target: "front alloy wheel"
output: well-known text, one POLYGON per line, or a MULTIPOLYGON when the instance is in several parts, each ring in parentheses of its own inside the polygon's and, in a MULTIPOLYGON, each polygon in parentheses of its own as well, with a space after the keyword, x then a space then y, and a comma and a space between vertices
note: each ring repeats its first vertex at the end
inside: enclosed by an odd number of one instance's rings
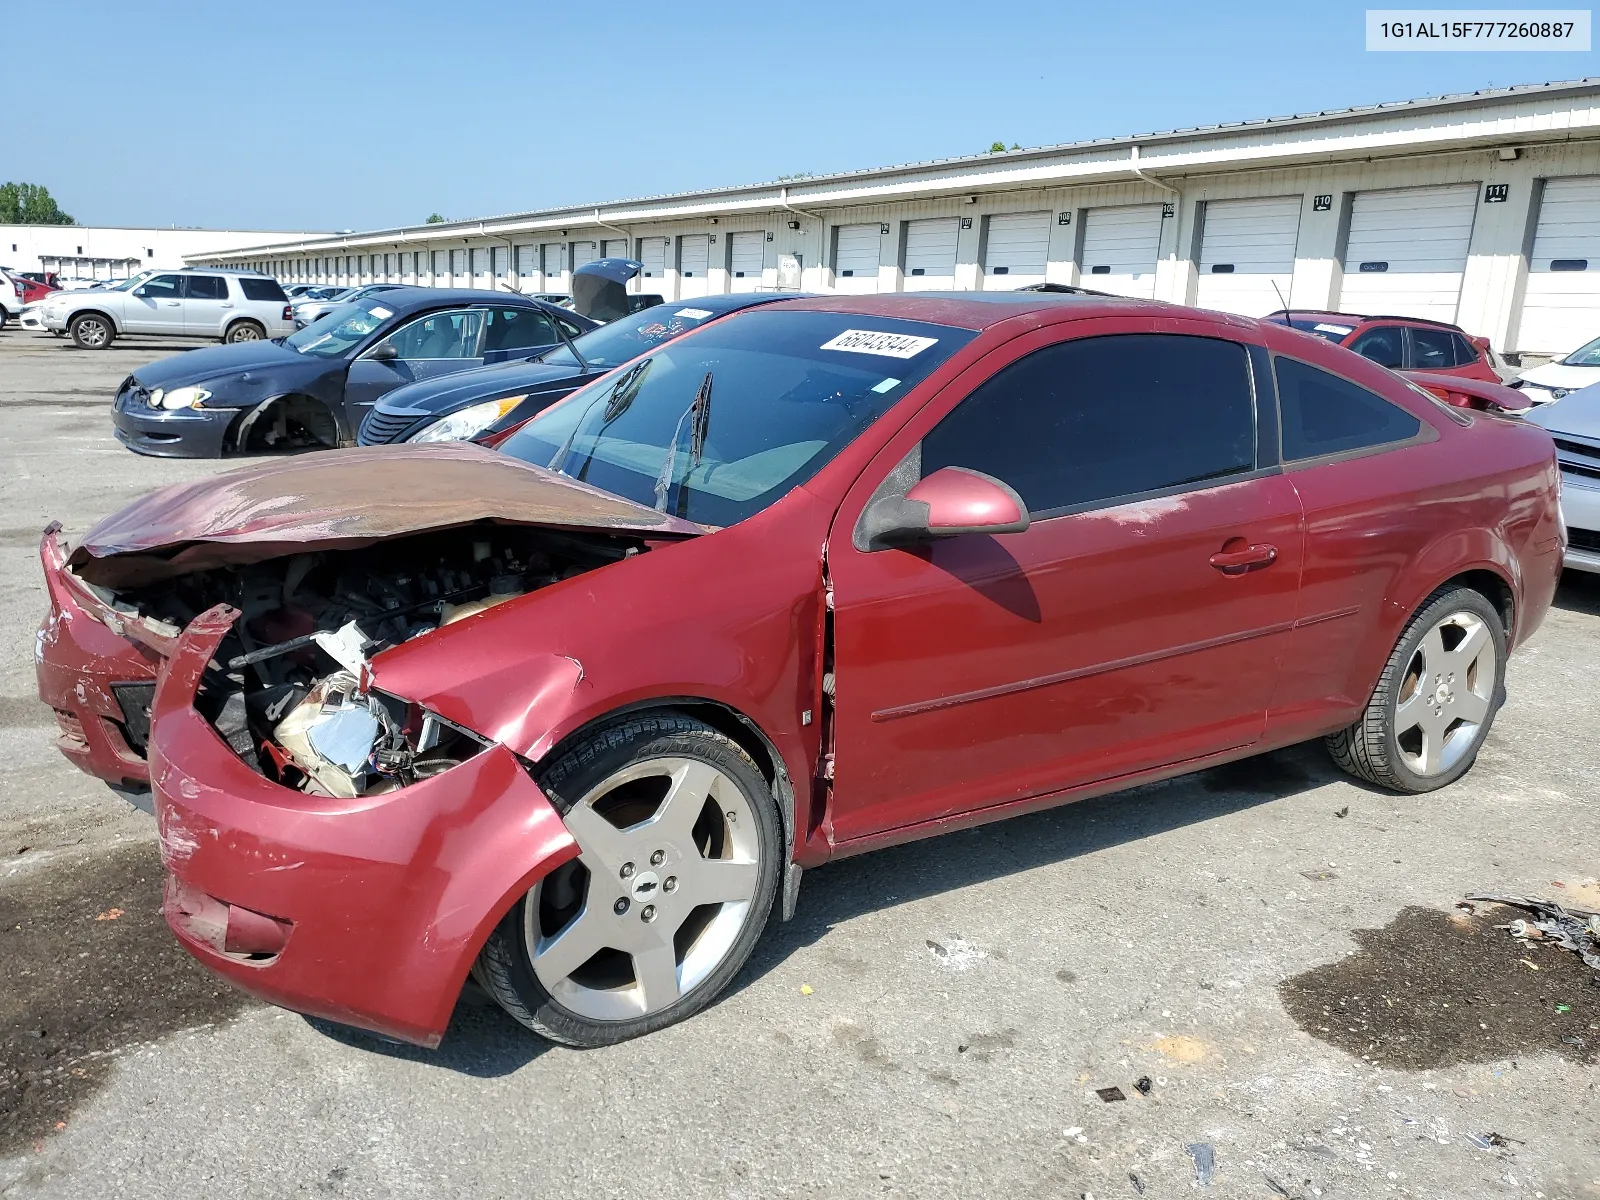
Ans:
POLYGON ((70 333, 77 346, 84 349, 102 349, 107 347, 113 339, 114 333, 108 321, 104 318, 94 314, 88 314, 75 318, 70 325, 70 333))
POLYGON ((607 1044, 657 1029, 692 1014, 709 1003, 745 963, 766 920, 776 888, 781 838, 771 790, 750 757, 732 740, 698 721, 673 715, 635 719, 602 730, 560 756, 540 780, 580 847, 580 856, 537 883, 491 936, 478 962, 478 977, 513 1017, 551 1039, 579 1047, 607 1044))

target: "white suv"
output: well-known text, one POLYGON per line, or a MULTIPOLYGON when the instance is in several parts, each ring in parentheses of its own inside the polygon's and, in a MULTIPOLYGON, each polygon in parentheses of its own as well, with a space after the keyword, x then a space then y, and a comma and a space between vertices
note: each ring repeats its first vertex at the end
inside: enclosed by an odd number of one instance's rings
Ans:
POLYGON ((9 319, 19 317, 23 307, 24 290, 22 284, 16 280, 4 269, 0 267, 0 328, 4 328, 9 319))
POLYGON ((26 327, 41 327, 55 333, 69 333, 81 349, 104 349, 118 336, 130 334, 201 338, 231 342, 259 340, 293 333, 292 313, 286 296, 276 279, 257 273, 200 269, 145 273, 114 288, 51 294, 29 311, 26 327))

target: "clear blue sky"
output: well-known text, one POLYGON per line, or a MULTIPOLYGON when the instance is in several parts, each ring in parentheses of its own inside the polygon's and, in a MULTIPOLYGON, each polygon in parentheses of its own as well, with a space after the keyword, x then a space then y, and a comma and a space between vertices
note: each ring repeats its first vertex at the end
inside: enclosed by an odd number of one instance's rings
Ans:
POLYGON ((0 178, 44 184, 81 223, 287 229, 365 228, 419 222, 432 212, 469 217, 937 158, 984 150, 995 139, 1032 146, 1521 83, 1600 75, 1599 54, 1366 53, 1363 3, 1039 3, 1030 0, 948 3, 721 3, 312 3, 308 5, 7 1, 0 28, 4 62, 27 71, 23 103, 0 122, 0 178), (1021 36, 994 30, 1001 13, 1021 36))

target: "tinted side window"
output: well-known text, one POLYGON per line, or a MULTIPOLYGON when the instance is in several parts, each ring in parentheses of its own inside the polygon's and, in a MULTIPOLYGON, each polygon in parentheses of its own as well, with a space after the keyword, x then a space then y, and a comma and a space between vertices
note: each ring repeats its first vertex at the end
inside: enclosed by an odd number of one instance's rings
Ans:
POLYGON ((560 341, 549 316, 537 310, 514 308, 488 310, 482 353, 551 345, 560 341))
POLYGON ((1254 407, 1245 349, 1235 343, 1200 337, 1137 334, 1081 339, 1042 349, 1006 367, 967 397, 925 437, 922 452, 923 475, 953 464, 989 473, 1014 487, 1035 515, 1249 471, 1254 467, 1254 407))
POLYGON ((457 310, 432 313, 411 322, 384 339, 395 346, 400 359, 458 359, 475 357, 481 311, 457 310))
POLYGON ((1410 330, 1413 350, 1413 368, 1420 370, 1439 370, 1459 365, 1457 359, 1456 335, 1447 330, 1414 327, 1410 330))
POLYGON ((184 278, 177 275, 160 275, 146 281, 137 289, 144 297, 152 299, 178 299, 181 293, 184 278))
POLYGON ((275 279, 243 278, 239 282, 245 299, 252 301, 265 301, 286 302, 288 298, 280 284, 275 279))
POLYGON ((1296 360, 1279 357, 1274 361, 1281 413, 1283 456, 1286 461, 1303 459, 1403 441, 1415 435, 1421 426, 1418 418, 1363 387, 1296 360))
POLYGON ((215 276, 187 276, 187 299, 212 299, 223 300, 227 299, 227 287, 225 278, 215 276))
POLYGON ((1464 366, 1479 361, 1480 355, 1478 348, 1460 334, 1452 334, 1456 349, 1456 366, 1464 366))
POLYGON ((1350 349, 1368 359, 1388 368, 1400 368, 1403 363, 1403 329, 1397 326, 1388 326, 1373 329, 1361 335, 1350 345, 1350 349))

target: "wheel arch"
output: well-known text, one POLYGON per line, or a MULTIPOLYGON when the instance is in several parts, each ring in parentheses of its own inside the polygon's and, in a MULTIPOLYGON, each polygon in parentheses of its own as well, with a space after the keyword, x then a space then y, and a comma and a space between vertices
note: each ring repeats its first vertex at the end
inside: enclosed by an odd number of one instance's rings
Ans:
POLYGON ((264 339, 267 333, 267 328, 264 322, 248 315, 241 314, 232 317, 224 323, 222 330, 221 337, 225 341, 231 331, 236 327, 242 324, 250 324, 261 330, 264 339))
POLYGON ((671 695, 648 698, 625 704, 587 720, 561 735, 535 763, 536 768, 549 762, 580 739, 614 723, 649 713, 675 713, 697 718, 738 744, 752 759, 772 789, 787 849, 780 895, 783 921, 793 916, 801 869, 793 860, 801 848, 796 840, 801 825, 798 807, 802 801, 795 787, 793 776, 778 746, 756 720, 725 701, 690 695, 671 695))
POLYGON ((123 331, 120 323, 113 313, 96 307, 86 307, 74 311, 66 319, 66 325, 69 330, 75 321, 84 316, 97 316, 108 321, 115 335, 121 335, 123 331))
POLYGON ((239 410, 239 415, 231 422, 223 442, 224 450, 239 453, 244 452, 249 433, 259 419, 270 412, 276 404, 293 401, 315 405, 331 419, 335 433, 335 449, 348 443, 349 433, 339 411, 319 398, 303 391, 288 390, 269 397, 250 408, 239 410))

